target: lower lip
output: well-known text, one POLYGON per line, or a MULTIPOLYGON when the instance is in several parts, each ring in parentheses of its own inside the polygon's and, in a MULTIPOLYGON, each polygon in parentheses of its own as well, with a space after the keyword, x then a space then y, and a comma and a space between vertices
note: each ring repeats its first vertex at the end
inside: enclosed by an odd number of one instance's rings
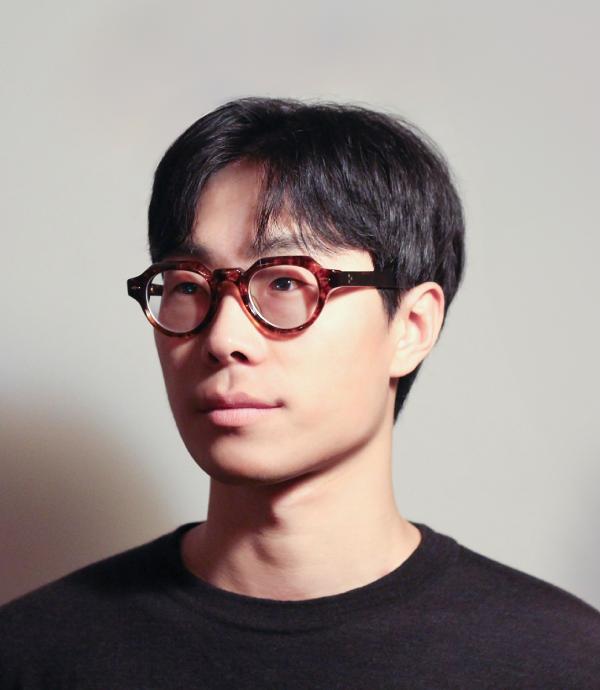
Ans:
POLYGON ((216 409, 203 413, 213 424, 220 426, 241 426, 267 417, 280 407, 261 408, 249 407, 242 407, 238 408, 216 409))

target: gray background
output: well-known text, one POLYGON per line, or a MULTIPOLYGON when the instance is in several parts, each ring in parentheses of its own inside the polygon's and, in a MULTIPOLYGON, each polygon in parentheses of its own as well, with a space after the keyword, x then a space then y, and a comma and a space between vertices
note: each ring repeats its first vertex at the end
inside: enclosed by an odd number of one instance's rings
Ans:
POLYGON ((153 171, 167 145, 195 119, 227 99, 248 94, 346 100, 401 114, 417 123, 439 143, 451 162, 465 205, 468 228, 466 279, 450 310, 444 334, 427 360, 395 432, 395 485, 400 511, 411 520, 424 522, 475 550, 551 582, 600 607, 598 375, 598 123, 600 119, 597 85, 599 12, 597 3, 522 2, 300 2, 80 2, 61 0, 54 3, 5 3, 1 18, 2 110, 1 140, 2 230, 1 484, 0 527, 3 601, 86 563, 150 539, 184 522, 206 517, 208 479, 187 454, 170 414, 150 327, 126 292, 126 279, 147 267, 145 216, 153 171))

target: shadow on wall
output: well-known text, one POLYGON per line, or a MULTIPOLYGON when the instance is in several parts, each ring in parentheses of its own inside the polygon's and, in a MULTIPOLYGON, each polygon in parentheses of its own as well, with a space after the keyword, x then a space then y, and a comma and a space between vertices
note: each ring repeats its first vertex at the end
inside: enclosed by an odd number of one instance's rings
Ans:
POLYGON ((160 504, 159 493, 142 469, 144 458, 119 444, 111 429, 94 422, 92 415, 83 415, 80 405, 65 400, 64 405, 44 408, 36 402, 3 405, 3 422, 0 432, 1 463, 0 504, 0 604, 98 559, 155 537, 159 529, 170 520, 168 508, 160 504))

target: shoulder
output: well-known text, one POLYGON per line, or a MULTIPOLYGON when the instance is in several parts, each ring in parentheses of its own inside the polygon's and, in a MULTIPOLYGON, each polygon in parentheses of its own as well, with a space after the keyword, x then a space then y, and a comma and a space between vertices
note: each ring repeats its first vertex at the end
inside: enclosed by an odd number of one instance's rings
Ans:
POLYGON ((50 663, 59 650, 76 650, 89 644, 91 640, 100 641, 135 609, 140 609, 140 599, 160 590, 169 574, 169 561, 165 556, 171 544, 173 531, 155 539, 92 563, 0 606, 0 667, 4 678, 5 668, 23 667, 27 664, 50 663))
POLYGON ((548 687, 556 687, 551 683, 564 682, 564 687, 595 687, 592 683, 600 683, 600 612, 579 597, 547 581, 459 545, 458 556, 443 583, 458 601, 461 618, 478 635, 483 647, 487 648, 500 664, 515 664, 526 679, 535 676, 547 678, 548 687))
POLYGON ((560 613, 570 613, 578 620, 593 623, 600 623, 600 612, 578 596, 550 582, 484 555, 459 544, 459 556, 457 560, 457 566, 468 579, 479 601, 488 601, 507 604, 507 612, 514 611, 514 604, 519 603, 522 611, 541 617, 560 620, 560 613))
POLYGON ((146 576, 148 572, 146 566, 153 555, 160 551, 161 545, 169 535, 163 536, 148 542, 109 556, 77 569, 57 579, 0 606, 0 620, 4 621, 12 616, 30 609, 35 609, 58 602, 65 604, 71 599, 76 599, 84 593, 88 595, 109 591, 116 585, 121 588, 129 583, 137 582, 140 576, 146 576))

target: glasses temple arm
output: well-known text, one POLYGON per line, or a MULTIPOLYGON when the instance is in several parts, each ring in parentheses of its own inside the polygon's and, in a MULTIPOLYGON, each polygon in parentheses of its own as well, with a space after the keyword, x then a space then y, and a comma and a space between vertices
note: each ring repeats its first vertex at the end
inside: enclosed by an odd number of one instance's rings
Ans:
POLYGON ((336 287, 347 286, 368 286, 386 288, 399 288, 393 271, 342 271, 332 268, 329 277, 329 283, 332 289, 336 287))

